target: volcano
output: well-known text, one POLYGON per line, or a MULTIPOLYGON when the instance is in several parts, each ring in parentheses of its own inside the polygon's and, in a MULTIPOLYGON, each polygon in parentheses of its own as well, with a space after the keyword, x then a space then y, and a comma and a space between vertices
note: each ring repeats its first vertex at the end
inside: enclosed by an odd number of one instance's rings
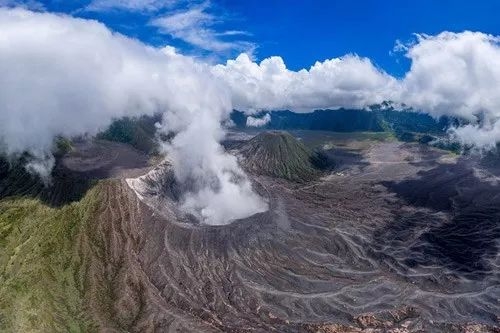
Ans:
POLYGON ((184 188, 177 183, 168 159, 154 162, 129 145, 100 141, 79 143, 59 160, 53 173, 52 185, 46 189, 23 173, 20 166, 0 164, 0 326, 1 332, 32 332, 42 327, 51 332, 305 332, 373 332, 498 332, 498 252, 500 201, 499 171, 426 146, 387 140, 366 140, 366 134, 343 136, 301 132, 302 141, 287 132, 262 132, 234 146, 230 152, 237 154, 252 183, 269 202, 269 210, 224 225, 212 226, 196 221, 178 207, 184 188), (336 164, 333 173, 323 167, 325 159, 315 148, 332 147, 336 164), (432 203, 450 201, 445 206, 432 203))
POLYGON ((328 164, 325 156, 308 148, 301 142, 287 132, 283 131, 269 131, 259 134, 241 146, 240 152, 243 157, 242 163, 246 170, 251 173, 281 178, 298 182, 305 182, 317 178, 328 164))

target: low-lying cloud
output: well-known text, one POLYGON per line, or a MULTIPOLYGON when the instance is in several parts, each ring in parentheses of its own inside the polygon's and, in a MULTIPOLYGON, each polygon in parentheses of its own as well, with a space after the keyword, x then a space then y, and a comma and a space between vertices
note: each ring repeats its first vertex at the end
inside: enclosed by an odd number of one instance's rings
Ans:
POLYGON ((46 176, 52 164, 51 149, 54 137, 59 135, 69 137, 84 134, 93 135, 110 124, 113 118, 162 112, 164 125, 161 130, 178 134, 165 148, 173 160, 178 181, 190 181, 190 189, 182 200, 184 207, 210 224, 219 224, 267 209, 266 205, 252 190, 248 180, 237 164, 235 158, 225 153, 218 143, 224 134, 220 124, 232 110, 230 97, 214 78, 208 66, 174 52, 172 48, 154 48, 112 32, 99 22, 46 13, 36 13, 20 9, 0 9, 0 113, 0 146, 9 156, 29 151, 34 158, 27 168, 46 176))
POLYGON ((451 33, 445 32, 435 36, 418 35, 412 45, 402 47, 411 61, 411 68, 402 79, 397 79, 376 66, 367 58, 353 55, 317 62, 308 70, 290 71, 281 57, 270 57, 256 64, 245 53, 223 65, 213 66, 176 53, 172 47, 155 48, 113 32, 99 22, 49 13, 37 13, 26 10, 0 8, 0 138, 0 149, 11 156, 29 151, 34 158, 27 167, 42 175, 52 168, 53 160, 50 153, 54 137, 60 135, 68 137, 84 134, 92 135, 109 125, 113 118, 162 112, 163 116, 161 131, 178 133, 165 147, 174 164, 177 180, 190 185, 181 205, 207 223, 219 224, 265 210, 267 205, 253 192, 249 181, 233 157, 224 152, 219 143, 225 134, 220 124, 227 120, 233 108, 248 112, 248 126, 261 126, 269 121, 269 115, 259 118, 251 117, 254 111, 288 109, 301 112, 327 108, 362 108, 389 100, 400 104, 404 103, 434 116, 448 115, 468 119, 471 124, 451 130, 452 134, 464 143, 490 147, 500 140, 500 95, 497 90, 500 85, 500 38, 476 32, 451 33))
POLYGON ((445 32, 435 36, 418 35, 416 44, 408 48, 407 55, 412 61, 412 66, 402 82, 401 100, 417 108, 436 116, 447 115, 460 117, 469 120, 472 124, 452 130, 455 137, 464 143, 488 148, 494 145, 500 138, 500 96, 498 87, 500 86, 500 38, 477 32, 469 32, 457 33, 445 32))
POLYGON ((445 115, 463 118, 474 124, 454 131, 455 137, 465 143, 484 146, 494 144, 500 137, 500 124, 496 124, 500 116, 500 95, 497 90, 500 85, 500 37, 474 32, 465 31, 461 33, 444 32, 435 36, 417 35, 415 42, 408 46, 400 45, 397 49, 405 51, 405 55, 411 60, 411 68, 401 80, 393 77, 374 65, 369 59, 353 55, 316 62, 309 70, 292 71, 288 69, 281 57, 270 57, 258 63, 252 61, 244 54, 212 69, 213 73, 223 81, 231 91, 231 96, 234 107, 250 114, 260 110, 281 110, 286 109, 298 112, 309 112, 315 109, 338 108, 363 108, 385 101, 392 101, 398 104, 404 104, 437 117, 445 115))
POLYGON ((246 120, 246 126, 249 127, 262 127, 266 125, 271 121, 271 117, 269 113, 266 113, 265 115, 259 118, 259 117, 248 116, 246 120))

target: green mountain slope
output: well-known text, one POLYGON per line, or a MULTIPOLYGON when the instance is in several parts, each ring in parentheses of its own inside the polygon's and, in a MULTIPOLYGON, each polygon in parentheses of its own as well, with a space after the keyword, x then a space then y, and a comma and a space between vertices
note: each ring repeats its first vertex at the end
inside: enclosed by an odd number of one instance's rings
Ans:
POLYGON ((85 287, 81 275, 81 260, 75 247, 79 235, 86 227, 94 213, 100 190, 95 188, 90 190, 82 200, 59 208, 51 208, 37 199, 20 198, 4 199, 0 203, 0 332, 92 332, 93 324, 85 317, 82 294, 85 287))
POLYGON ((250 171, 259 174, 277 177, 299 182, 310 180, 316 177, 320 174, 320 169, 326 162, 323 157, 307 148, 305 145, 288 133, 283 131, 271 131, 261 133, 243 145, 240 150, 241 153, 244 157, 244 166, 250 171))

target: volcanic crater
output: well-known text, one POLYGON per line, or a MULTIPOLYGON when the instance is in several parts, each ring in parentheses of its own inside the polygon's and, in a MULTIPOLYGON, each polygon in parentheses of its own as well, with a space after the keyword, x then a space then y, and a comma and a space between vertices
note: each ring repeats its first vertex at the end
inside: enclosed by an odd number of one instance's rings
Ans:
MULTIPOLYGON (((270 210, 221 226, 204 225, 181 211, 177 205, 182 193, 167 159, 153 168, 146 163, 130 165, 128 159, 115 158, 110 162, 113 178, 97 182, 82 196, 83 200, 70 206, 85 216, 80 224, 72 227, 66 279, 77 281, 73 292, 83 302, 74 309, 88 330, 112 332, 475 332, 499 332, 498 302, 499 298, 500 264, 498 253, 500 205, 496 171, 485 168, 474 158, 461 157, 427 146, 390 140, 371 140, 330 135, 299 131, 290 134, 281 132, 262 133, 249 140, 235 140, 228 151, 238 156, 256 191, 268 201, 270 210)), ((47 308, 61 315, 54 319, 56 330, 71 327, 67 318, 76 318, 49 302, 47 308)), ((72 152, 79 159, 94 158, 88 153, 72 152)), ((19 256, 9 256, 8 260, 15 262, 19 256)), ((73 165, 66 160, 65 168, 73 165)))

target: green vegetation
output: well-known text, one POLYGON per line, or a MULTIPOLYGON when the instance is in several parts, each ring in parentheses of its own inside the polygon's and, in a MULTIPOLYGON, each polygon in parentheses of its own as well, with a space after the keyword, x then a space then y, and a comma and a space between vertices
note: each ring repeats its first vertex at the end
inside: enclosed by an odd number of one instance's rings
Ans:
POLYGON ((72 141, 64 137, 59 136, 55 139, 54 144, 53 152, 56 157, 62 156, 69 152, 73 149, 72 141))
POLYGON ((277 177, 283 178, 299 182, 309 180, 319 175, 320 169, 328 166, 329 161, 323 156, 314 152, 287 132, 276 131, 261 133, 245 144, 241 151, 245 158, 245 166, 257 173, 277 177))
MULTIPOLYGON (((418 142, 454 152, 458 152, 465 148, 456 142, 447 142, 443 141, 447 136, 447 131, 450 127, 465 122, 465 120, 447 117, 434 118, 427 114, 408 109, 400 110, 394 109, 389 102, 385 102, 380 105, 371 105, 370 111, 358 109, 317 110, 310 113, 295 113, 288 111, 275 111, 256 113, 257 118, 269 113, 272 120, 266 125, 264 129, 295 130, 303 130, 326 131, 340 133, 348 133, 352 136, 356 133, 386 133, 394 138, 407 142, 418 142)), ((238 128, 246 128, 246 115, 238 111, 233 111, 230 118, 238 128)))
POLYGON ((161 120, 160 116, 143 116, 139 117, 125 117, 120 119, 116 119, 106 130, 98 135, 98 138, 101 139, 129 144, 141 151, 148 153, 154 153, 157 147, 155 137, 156 129, 155 124, 161 120))
POLYGON ((317 131, 299 131, 301 130, 292 132, 295 136, 302 138, 302 142, 309 147, 313 149, 323 149, 327 145, 331 147, 335 146, 335 144, 342 144, 353 141, 358 141, 361 143, 368 143, 373 141, 378 142, 391 141, 396 139, 392 132, 339 132, 317 131))
POLYGON ((83 259, 79 258, 76 248, 79 233, 83 230, 94 214, 99 192, 99 185, 90 190, 82 200, 59 208, 50 208, 37 199, 19 198, 4 199, 0 201, 0 332, 85 332, 94 331, 95 326, 86 319, 82 295, 84 288, 80 272, 80 263, 83 259))

